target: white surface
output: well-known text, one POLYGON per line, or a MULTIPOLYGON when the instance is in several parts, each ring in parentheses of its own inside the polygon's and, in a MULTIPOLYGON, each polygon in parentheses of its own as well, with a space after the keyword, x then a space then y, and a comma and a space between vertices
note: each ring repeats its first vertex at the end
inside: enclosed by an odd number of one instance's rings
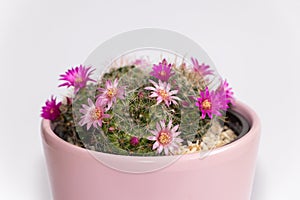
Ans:
POLYGON ((60 91, 56 89, 58 76, 71 66, 82 63, 90 52, 103 41, 120 32, 143 27, 154 27, 171 29, 180 32, 193 39, 205 48, 223 76, 227 78, 234 89, 238 98, 245 102, 257 111, 261 118, 263 129, 252 200, 267 200, 300 199, 299 187, 300 181, 300 150, 299 107, 300 43, 300 1, 296 0, 261 1, 257 0, 242 1, 238 0, 216 1, 132 1, 36 1, 30 0, 10 1, 0 1, 0 85, 1 89, 0 110, 1 137, 0 142, 0 199, 25 200, 47 200, 51 198, 46 172, 39 130, 40 120, 40 108, 51 94, 60 95, 60 91))

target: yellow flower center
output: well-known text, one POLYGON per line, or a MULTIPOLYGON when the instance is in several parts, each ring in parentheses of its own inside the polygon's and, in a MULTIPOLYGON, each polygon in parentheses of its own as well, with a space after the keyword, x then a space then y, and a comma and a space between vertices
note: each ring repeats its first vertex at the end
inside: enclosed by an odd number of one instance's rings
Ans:
POLYGON ((159 94, 164 100, 168 98, 168 93, 164 90, 159 90, 158 92, 159 94))
POLYGON ((161 76, 165 76, 166 74, 167 73, 163 70, 159 73, 161 76))
POLYGON ((50 110, 50 114, 53 114, 54 113, 54 109, 52 107, 50 110))
POLYGON ((109 90, 108 88, 107 95, 107 96, 111 98, 115 96, 117 93, 117 89, 115 88, 110 88, 109 90))
POLYGON ((163 145, 169 144, 171 142, 171 138, 169 134, 165 132, 161 132, 159 138, 158 137, 159 142, 163 145))
POLYGON ((75 80, 76 83, 80 83, 84 80, 80 77, 76 77, 75 80))
POLYGON ((93 120, 100 120, 102 117, 102 110, 99 108, 94 108, 96 109, 92 112, 92 116, 91 114, 93 120))
POLYGON ((210 110, 211 108, 211 102, 210 101, 206 99, 206 101, 205 99, 202 103, 202 108, 205 110, 210 110))

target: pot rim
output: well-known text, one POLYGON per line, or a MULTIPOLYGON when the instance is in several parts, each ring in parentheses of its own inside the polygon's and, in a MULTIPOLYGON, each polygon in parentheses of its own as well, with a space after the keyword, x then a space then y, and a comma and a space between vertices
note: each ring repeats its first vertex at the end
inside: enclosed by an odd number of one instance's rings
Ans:
MULTIPOLYGON (((232 109, 240 114, 245 117, 249 124, 250 128, 248 132, 243 136, 232 142, 228 144, 209 151, 209 155, 204 157, 210 157, 222 155, 223 152, 232 151, 243 146, 245 144, 250 142, 256 138, 257 134, 260 134, 261 124, 259 119, 255 111, 245 104, 237 100, 232 108, 232 109)), ((52 148, 58 151, 70 152, 77 155, 94 154, 104 155, 108 156, 108 155, 116 158, 120 157, 121 159, 125 157, 129 157, 133 159, 138 158, 136 159, 142 158, 144 159, 148 157, 111 154, 85 149, 72 144, 58 137, 52 130, 50 125, 51 121, 46 119, 42 119, 41 124, 41 133, 43 142, 48 145, 52 148)), ((180 157, 180 160, 184 160, 199 159, 199 152, 187 154, 179 155, 174 156, 180 157)), ((174 155, 168 156, 147 156, 152 159, 158 158, 156 159, 161 159, 164 157, 170 157, 174 155)))

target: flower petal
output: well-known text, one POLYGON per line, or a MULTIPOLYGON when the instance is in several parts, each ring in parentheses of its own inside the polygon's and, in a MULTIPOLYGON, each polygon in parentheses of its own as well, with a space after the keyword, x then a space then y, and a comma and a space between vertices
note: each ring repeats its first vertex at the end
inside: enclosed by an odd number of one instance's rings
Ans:
POLYGON ((143 89, 147 90, 151 90, 155 91, 157 90, 153 87, 146 87, 143 89))
POLYGON ((178 130, 179 126, 180 125, 178 125, 174 126, 171 130, 172 132, 176 132, 178 130))
POLYGON ((154 150, 158 148, 159 147, 161 147, 158 142, 155 142, 153 145, 152 150, 154 150))
POLYGON ((166 146, 164 149, 165 156, 166 155, 170 154, 169 153, 169 150, 166 146))
POLYGON ((166 127, 165 122, 164 120, 161 120, 160 123, 162 129, 164 129, 166 127))
POLYGON ((154 136, 150 136, 148 137, 147 138, 147 139, 152 141, 156 141, 157 138, 154 136))
POLYGON ((164 146, 160 145, 157 150, 158 153, 161 153, 163 149, 163 147, 164 146))
POLYGON ((162 130, 161 129, 160 123, 156 123, 156 129, 158 132, 162 130))
POLYGON ((169 122, 167 128, 170 130, 172 126, 172 120, 169 120, 169 122))

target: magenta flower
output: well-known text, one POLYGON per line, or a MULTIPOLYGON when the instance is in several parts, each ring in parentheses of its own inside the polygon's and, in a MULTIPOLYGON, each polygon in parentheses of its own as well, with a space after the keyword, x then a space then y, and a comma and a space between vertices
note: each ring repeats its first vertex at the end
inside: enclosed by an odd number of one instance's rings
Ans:
POLYGON ((160 79, 158 84, 155 82, 151 80, 149 80, 153 85, 155 87, 147 87, 144 89, 148 90, 152 90, 152 92, 150 96, 148 97, 156 97, 157 99, 157 105, 164 101, 165 104, 169 107, 171 104, 172 103, 176 105, 179 104, 175 101, 177 100, 179 101, 182 100, 178 97, 176 96, 172 96, 178 93, 178 90, 174 90, 170 91, 171 87, 169 83, 165 82, 162 82, 160 79))
POLYGON ((132 138, 131 136, 130 143, 132 146, 137 146, 139 143, 139 138, 134 136, 132 138))
POLYGON ((229 87, 229 85, 227 81, 228 80, 222 80, 222 82, 218 90, 216 91, 223 94, 219 94, 221 95, 225 95, 225 96, 228 101, 228 102, 233 104, 234 103, 234 99, 233 94, 234 94, 231 87, 229 87))
POLYGON ((209 65, 205 65, 203 62, 202 65, 199 64, 197 59, 192 57, 191 59, 192 61, 193 66, 193 70, 197 73, 202 77, 205 77, 207 75, 211 75, 213 74, 213 70, 211 70, 209 65))
POLYGON ((171 76, 174 75, 174 72, 172 72, 172 65, 167 63, 166 59, 162 59, 164 60, 157 65, 154 64, 152 70, 154 71, 150 72, 150 75, 162 81, 168 81, 171 76))
POLYGON ((176 138, 182 133, 177 131, 179 127, 179 125, 172 127, 172 120, 170 120, 167 126, 167 128, 164 121, 163 120, 156 124, 156 130, 150 130, 150 131, 153 135, 148 137, 148 140, 155 141, 152 148, 153 150, 157 149, 157 153, 161 153, 164 150, 165 155, 168 155, 170 151, 173 155, 177 151, 178 151, 180 144, 184 141, 180 138, 176 138))
POLYGON ((83 115, 79 123, 80 126, 85 126, 83 125, 87 124, 87 129, 88 131, 93 124, 94 129, 95 128, 102 127, 102 123, 103 119, 111 117, 110 116, 110 115, 104 113, 105 109, 106 103, 105 101, 96 101, 96 104, 94 104, 92 100, 89 97, 88 100, 88 105, 84 105, 83 103, 82 107, 83 107, 80 111, 83 115))
POLYGON ((53 120, 57 119, 60 115, 60 110, 61 102, 57 103, 56 102, 56 97, 55 99, 52 95, 51 98, 51 99, 46 101, 45 106, 42 107, 42 111, 41 116, 42 117, 45 119, 53 120))
POLYGON ((224 95, 222 94, 224 93, 219 93, 214 91, 210 92, 206 86, 206 90, 200 92, 200 98, 196 98, 197 102, 194 104, 198 107, 202 114, 201 117, 203 120, 207 115, 211 118, 214 116, 212 115, 221 116, 223 115, 219 112, 222 110, 226 110, 228 107, 228 101, 224 95))
POLYGON ((60 87, 65 86, 69 87, 72 86, 74 87, 74 91, 76 94, 79 90, 80 89, 85 87, 87 82, 87 81, 91 81, 95 82, 95 80, 89 78, 89 77, 92 73, 95 70, 91 70, 90 72, 91 67, 85 67, 81 65, 78 67, 77 67, 70 69, 64 74, 60 75, 62 77, 58 80, 61 80, 66 81, 58 86, 60 87))
POLYGON ((98 88, 99 92, 101 93, 98 97, 98 99, 103 100, 107 102, 107 110, 109 110, 112 106, 113 103, 116 103, 117 98, 122 99, 124 99, 125 92, 125 88, 123 87, 118 87, 118 79, 115 79, 113 83, 109 80, 106 81, 106 85, 104 86, 107 88, 98 88))

